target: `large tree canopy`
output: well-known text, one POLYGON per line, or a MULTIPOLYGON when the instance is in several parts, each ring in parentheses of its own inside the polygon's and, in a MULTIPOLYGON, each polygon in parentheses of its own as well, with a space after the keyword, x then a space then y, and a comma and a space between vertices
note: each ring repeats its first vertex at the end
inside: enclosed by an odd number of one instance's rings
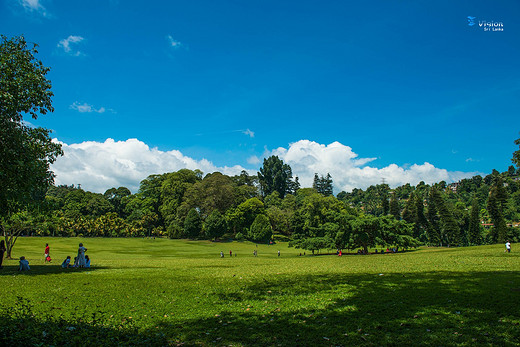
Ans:
POLYGON ((258 173, 258 178, 263 196, 266 196, 276 191, 278 192, 280 197, 283 198, 288 193, 293 193, 297 188, 297 180, 292 181, 292 170, 290 166, 286 164, 277 156, 271 156, 268 158, 264 159, 263 165, 258 173))
POLYGON ((62 154, 61 145, 52 141, 49 135, 50 131, 43 128, 33 128, 23 122, 23 115, 28 114, 35 119, 41 114, 53 111, 51 100, 52 94, 50 81, 45 77, 49 69, 43 66, 42 62, 36 59, 37 47, 36 43, 29 49, 23 36, 9 39, 2 35, 2 41, 0 45, 0 183, 0 214, 5 215, 19 207, 19 205, 43 196, 49 185, 53 183, 54 176, 48 166, 54 162, 57 156, 62 154))

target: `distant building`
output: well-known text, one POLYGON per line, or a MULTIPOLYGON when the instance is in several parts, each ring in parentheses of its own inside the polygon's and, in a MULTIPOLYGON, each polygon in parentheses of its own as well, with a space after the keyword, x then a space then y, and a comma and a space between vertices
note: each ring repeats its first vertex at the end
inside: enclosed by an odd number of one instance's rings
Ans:
POLYGON ((448 188, 452 190, 452 191, 456 193, 458 189, 458 188, 460 185, 460 180, 459 182, 455 182, 448 185, 448 188))

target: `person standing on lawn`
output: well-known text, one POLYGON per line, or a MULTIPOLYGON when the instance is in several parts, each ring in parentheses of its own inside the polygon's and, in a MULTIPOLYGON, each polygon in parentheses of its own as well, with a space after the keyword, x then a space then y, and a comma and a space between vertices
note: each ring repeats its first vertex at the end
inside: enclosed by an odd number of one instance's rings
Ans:
POLYGON ((511 245, 509 240, 507 240, 505 245, 506 249, 506 252, 509 253, 511 252, 511 245))
POLYGON ((77 262, 77 266, 81 268, 85 267, 86 262, 85 257, 85 253, 87 250, 83 245, 81 242, 79 245, 78 251, 77 262))
POLYGON ((45 248, 44 255, 45 253, 44 258, 45 256, 45 262, 50 261, 50 248, 48 243, 46 243, 45 248))

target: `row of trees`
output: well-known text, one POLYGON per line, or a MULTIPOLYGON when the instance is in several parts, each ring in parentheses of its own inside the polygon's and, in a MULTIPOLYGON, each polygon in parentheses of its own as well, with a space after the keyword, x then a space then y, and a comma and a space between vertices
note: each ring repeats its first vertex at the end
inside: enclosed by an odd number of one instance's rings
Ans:
MULTIPOLYGON (((47 129, 29 127, 23 121, 23 115, 29 114, 34 118, 52 111, 50 83, 45 77, 49 69, 34 57, 37 46, 29 48, 23 37, 9 39, 2 37, 0 48, 0 177, 0 226, 7 242, 8 255, 19 234, 67 236, 139 236, 166 235, 172 238, 213 239, 228 237, 258 241, 269 241, 274 233, 291 238, 293 246, 311 250, 338 248, 364 248, 385 245, 412 247, 420 243, 435 245, 467 245, 488 242, 503 242, 504 238, 518 239, 518 232, 507 225, 520 219, 520 194, 517 170, 513 167, 503 174, 496 171, 485 177, 477 176, 459 182, 456 189, 442 181, 431 186, 421 182, 416 186, 406 185, 392 189, 384 184, 369 187, 365 190, 355 189, 350 193, 342 192, 335 198, 332 193, 332 177, 315 175, 313 188, 301 188, 297 177, 293 177, 291 167, 276 156, 266 158, 256 177, 243 172, 236 176, 228 176, 217 172, 204 175, 201 171, 184 169, 170 173, 152 175, 143 180, 137 193, 133 194, 126 187, 112 188, 102 194, 92 193, 73 186, 53 186, 53 175, 48 166, 62 153, 60 145, 52 142, 47 129), (493 225, 489 230, 483 231, 482 221, 493 225)), ((513 162, 520 168, 520 150, 513 153, 513 162)))

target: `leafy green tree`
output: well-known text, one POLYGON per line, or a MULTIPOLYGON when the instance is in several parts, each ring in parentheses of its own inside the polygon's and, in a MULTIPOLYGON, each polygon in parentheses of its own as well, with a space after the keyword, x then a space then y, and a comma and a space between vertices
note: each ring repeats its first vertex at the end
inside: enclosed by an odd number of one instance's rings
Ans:
POLYGON ((53 182, 55 176, 48 167, 62 154, 61 145, 52 141, 50 137, 50 131, 41 127, 33 128, 23 122, 23 115, 27 114, 36 120, 39 115, 43 115, 54 110, 51 103, 52 92, 51 83, 46 76, 50 69, 34 57, 38 53, 36 43, 29 49, 23 36, 10 39, 1 35, 0 54, 0 207, 0 215, 6 215, 37 199, 42 200, 47 189, 53 182))
POLYGON ((114 211, 120 216, 124 216, 123 207, 121 203, 122 199, 126 197, 131 195, 131 191, 128 188, 124 187, 120 187, 118 188, 111 188, 105 191, 104 196, 112 205, 114 209, 114 211))
POLYGON ((204 230, 205 234, 208 239, 216 239, 222 236, 226 232, 227 228, 225 219, 221 213, 217 210, 213 210, 209 216, 208 216, 204 222, 204 230))
POLYGON ((283 161, 276 156, 271 156, 268 158, 264 159, 263 165, 258 173, 258 177, 262 194, 264 197, 275 191, 279 193, 280 198, 284 198, 285 194, 292 193, 291 186, 292 188, 292 172, 291 168, 288 164, 284 164, 283 161))
POLYGON ((349 244, 349 248, 353 249, 356 248, 362 248, 367 255, 368 253, 368 247, 374 247, 377 245, 382 245, 386 243, 382 237, 380 223, 380 219, 377 217, 369 215, 366 215, 352 220, 351 223, 352 233, 350 237, 349 244))
POLYGON ((250 228, 248 235, 249 239, 256 242, 262 241, 266 241, 270 239, 272 235, 272 229, 269 220, 267 216, 263 214, 256 215, 256 217, 250 228))
POLYGON ((214 172, 206 175, 202 181, 197 181, 187 189, 183 197, 183 201, 179 207, 177 217, 181 218, 192 208, 197 208, 203 218, 210 214, 217 209, 220 213, 224 213, 235 204, 237 192, 237 188, 230 177, 222 174, 219 172, 214 172))
POLYGON ((198 211, 195 209, 191 209, 185 219, 184 224, 184 234, 187 238, 194 239, 198 238, 200 236, 202 229, 202 221, 198 211))
POLYGON ((254 221, 257 215, 264 214, 265 210, 264 204, 257 198, 251 198, 242 203, 234 209, 232 208, 227 211, 226 216, 226 220, 229 226, 233 231, 234 234, 241 232, 242 234, 246 234, 251 225, 254 221))
POLYGON ((173 222, 177 217, 177 211, 183 200, 185 193, 192 185, 201 180, 201 172, 197 170, 193 171, 188 169, 182 169, 176 172, 165 174, 162 180, 160 191, 161 205, 160 203, 159 211, 163 219, 166 226, 173 222))

